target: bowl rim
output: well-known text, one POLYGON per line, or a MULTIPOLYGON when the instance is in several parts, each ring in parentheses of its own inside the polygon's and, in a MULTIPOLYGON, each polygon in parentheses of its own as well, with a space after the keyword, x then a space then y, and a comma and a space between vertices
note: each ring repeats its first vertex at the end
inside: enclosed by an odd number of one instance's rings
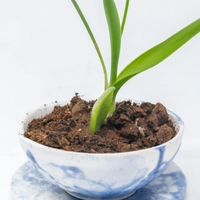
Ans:
MULTIPOLYGON (((21 122, 19 126, 19 131, 18 136, 19 134, 19 139, 24 141, 24 142, 32 144, 32 145, 45 150, 62 153, 65 154, 76 154, 84 155, 89 156, 87 155, 102 156, 107 156, 111 155, 114 156, 126 154, 136 154, 139 152, 145 152, 151 150, 155 150, 162 147, 167 145, 176 140, 182 133, 183 135, 184 127, 184 123, 182 119, 175 113, 172 111, 168 109, 167 110, 168 114, 175 120, 179 127, 179 129, 176 135, 170 140, 160 145, 158 145, 154 147, 143 149, 132 151, 125 152, 105 153, 91 153, 81 152, 67 151, 60 149, 58 149, 41 144, 34 141, 24 136, 24 127, 25 121, 26 123, 29 118, 29 115, 36 113, 36 112, 44 110, 44 108, 46 109, 51 106, 52 107, 61 105, 60 106, 66 105, 67 101, 58 102, 56 101, 49 104, 44 104, 44 105, 37 108, 33 109, 26 113, 25 117, 24 118, 21 122)), ((131 100, 132 102, 141 103, 145 101, 131 100)), ((122 99, 125 100, 127 99, 122 99)))

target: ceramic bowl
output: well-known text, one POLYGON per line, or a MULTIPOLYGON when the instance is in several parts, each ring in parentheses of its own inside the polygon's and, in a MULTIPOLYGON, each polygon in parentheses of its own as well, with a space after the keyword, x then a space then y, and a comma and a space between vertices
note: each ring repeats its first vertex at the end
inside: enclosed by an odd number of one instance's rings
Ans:
MULTIPOLYGON (((139 189, 148 184, 162 173, 170 164, 179 150, 182 140, 184 125, 182 120, 177 115, 170 111, 168 111, 170 118, 173 122, 178 133, 173 139, 161 145, 148 149, 130 152, 120 153, 113 153, 101 154, 69 152, 52 148, 39 144, 24 137, 23 133, 26 131, 28 123, 34 118, 42 117, 53 110, 54 106, 59 104, 52 103, 52 104, 44 106, 38 109, 33 110, 27 114, 21 125, 19 137, 22 148, 36 169, 42 174, 45 179, 61 188, 71 195, 81 199, 114 199, 116 200, 125 198, 129 196, 139 189)), ((65 102, 59 105, 67 104, 65 102)))

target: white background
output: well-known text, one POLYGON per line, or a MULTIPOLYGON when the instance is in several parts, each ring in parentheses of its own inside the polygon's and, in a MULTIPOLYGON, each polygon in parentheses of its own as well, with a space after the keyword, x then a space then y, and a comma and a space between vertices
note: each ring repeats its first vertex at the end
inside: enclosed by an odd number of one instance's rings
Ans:
MULTIPOLYGON (((70 99, 76 91, 87 97, 97 98, 103 90, 103 75, 99 61, 93 46, 70 0, 36 0, 32 1, 22 0, 0 0, 0 124, 1 128, 0 151, 0 200, 10 200, 10 184, 12 176, 19 166, 23 164, 27 159, 22 151, 18 141, 19 124, 24 114, 32 108, 57 100, 70 99)), ((154 102, 162 102, 167 108, 172 110, 182 117, 185 123, 185 133, 183 143, 179 153, 174 161, 181 167, 188 180, 188 187, 185 200, 198 200, 200 193, 199 187, 200 183, 200 131, 199 127, 200 111, 200 33, 178 51, 158 66, 136 77, 127 83, 117 96, 154 102)), ((132 0, 123 37, 122 49, 119 70, 140 54, 168 37, 193 21, 200 17, 200 0, 132 0)), ((102 1, 87 0, 79 2, 93 30, 107 64, 109 66, 109 48, 108 33, 102 6, 102 1)), ((121 13, 125 1, 117 0, 117 4, 121 13)))

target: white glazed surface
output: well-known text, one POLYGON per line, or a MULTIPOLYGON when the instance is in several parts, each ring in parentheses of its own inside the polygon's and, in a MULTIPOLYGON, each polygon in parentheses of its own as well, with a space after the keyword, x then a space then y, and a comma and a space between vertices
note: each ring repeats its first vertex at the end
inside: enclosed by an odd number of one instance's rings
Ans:
POLYGON ((23 136, 23 133, 26 128, 28 123, 34 118, 43 116, 52 111, 54 104, 41 107, 40 109, 29 112, 22 124, 21 133, 19 136, 21 145, 26 154, 38 171, 49 181, 65 190, 69 193, 79 198, 86 199, 102 199, 120 199, 128 196, 149 183, 162 173, 169 165, 179 150, 182 141, 183 131, 183 121, 176 115, 169 111, 171 118, 174 122, 178 133, 172 140, 162 145, 149 149, 124 153, 102 154, 94 154, 82 153, 68 152, 47 147, 39 144, 28 139, 23 136))

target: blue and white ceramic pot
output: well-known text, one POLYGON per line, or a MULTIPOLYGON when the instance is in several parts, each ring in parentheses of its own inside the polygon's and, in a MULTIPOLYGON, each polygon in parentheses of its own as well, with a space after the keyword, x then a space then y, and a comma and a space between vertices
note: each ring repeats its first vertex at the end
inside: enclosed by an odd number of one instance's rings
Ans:
MULTIPOLYGON (((36 169, 42 174, 45 179, 61 188, 71 195, 81 199, 105 199, 112 199, 116 200, 125 198, 129 196, 139 189, 148 184, 162 173, 170 164, 179 150, 182 140, 184 126, 182 120, 177 115, 170 111, 168 111, 171 120, 172 120, 177 131, 177 135, 172 139, 166 143, 152 148, 137 151, 121 153, 112 153, 102 154, 67 152, 69 151, 60 150, 48 147, 37 143, 29 139, 25 138, 23 134, 27 127, 29 122, 34 118, 41 117, 51 112, 56 104, 53 104, 45 106, 27 113, 25 118, 22 124, 19 136, 21 145, 24 151, 36 169)), ((65 102, 61 104, 61 106, 68 102, 65 102)))

